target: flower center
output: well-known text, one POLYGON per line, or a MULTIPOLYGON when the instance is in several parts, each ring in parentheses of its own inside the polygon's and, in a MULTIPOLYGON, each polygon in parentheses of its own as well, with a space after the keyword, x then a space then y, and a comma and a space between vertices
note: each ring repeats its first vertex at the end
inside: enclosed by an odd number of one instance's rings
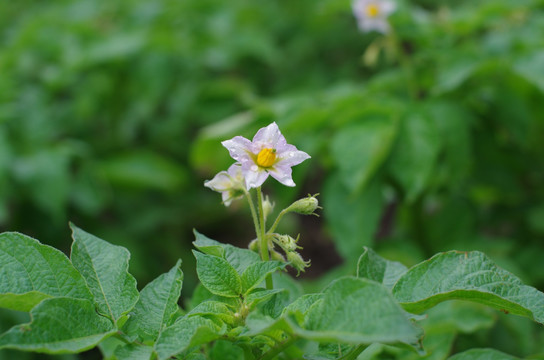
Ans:
POLYGON ((380 12, 380 11, 379 7, 375 4, 369 4, 366 8, 366 10, 367 16, 372 18, 378 16, 380 12))
POLYGON ((263 148, 259 153, 257 156, 256 163, 258 166, 266 168, 269 167, 273 165, 276 159, 276 149, 267 148, 263 148))

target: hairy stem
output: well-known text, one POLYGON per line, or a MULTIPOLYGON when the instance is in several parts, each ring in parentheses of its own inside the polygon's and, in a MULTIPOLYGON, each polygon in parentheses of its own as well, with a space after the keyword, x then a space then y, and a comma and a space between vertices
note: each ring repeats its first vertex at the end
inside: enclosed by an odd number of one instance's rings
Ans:
MULTIPOLYGON (((261 187, 257 187, 257 198, 259 214, 260 233, 258 235, 259 240, 261 257, 263 261, 269 261, 268 240, 265 233, 266 229, 265 219, 264 215, 263 206, 263 198, 262 194, 261 187)), ((273 289, 272 275, 268 274, 265 280, 266 285, 266 289, 273 289)))
POLYGON ((287 212, 286 209, 283 209, 278 215, 273 224, 267 232, 267 233, 271 233, 275 230, 282 218, 287 212))

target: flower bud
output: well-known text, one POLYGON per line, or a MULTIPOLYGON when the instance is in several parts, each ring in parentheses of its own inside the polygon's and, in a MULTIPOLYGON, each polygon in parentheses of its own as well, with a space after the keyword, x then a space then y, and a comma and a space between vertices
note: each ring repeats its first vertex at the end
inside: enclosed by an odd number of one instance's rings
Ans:
POLYGON ((260 249, 259 239, 255 239, 251 241, 248 246, 249 250, 259 253, 260 249))
POLYGON ((270 201, 268 196, 266 196, 263 202, 263 214, 265 219, 267 218, 269 214, 273 211, 274 205, 275 204, 270 201))
POLYGON ((304 272, 306 267, 310 267, 310 261, 304 261, 302 257, 297 252, 291 251, 293 252, 288 252, 286 253, 287 257, 287 261, 291 263, 291 264, 297 271, 297 277, 300 273, 300 271, 304 272))
POLYGON ((283 235, 275 234, 273 238, 272 238, 274 242, 282 248, 284 252, 295 251, 301 248, 302 247, 297 246, 298 238, 294 240, 291 236, 287 235, 283 235))
POLYGON ((308 197, 298 200, 291 204, 286 210, 288 212, 294 212, 305 215, 314 215, 319 216, 313 212, 317 209, 321 209, 318 204, 319 204, 317 198, 318 193, 314 195, 308 195, 308 197))
POLYGON ((271 250, 270 253, 270 259, 272 260, 285 262, 286 261, 283 255, 280 253, 274 250, 271 250))

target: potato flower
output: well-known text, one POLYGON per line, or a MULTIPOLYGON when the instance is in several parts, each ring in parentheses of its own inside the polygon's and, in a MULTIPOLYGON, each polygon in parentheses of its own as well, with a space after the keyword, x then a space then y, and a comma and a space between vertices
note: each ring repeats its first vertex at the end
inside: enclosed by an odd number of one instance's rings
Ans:
POLYGON ((240 164, 236 163, 231 165, 228 170, 219 172, 213 179, 205 181, 203 185, 217 192, 221 192, 224 205, 229 206, 233 200, 239 198, 245 194, 245 183, 240 164))
POLYGON ((291 167, 298 164, 311 157, 306 153, 299 150, 293 145, 287 143, 285 138, 281 133, 276 123, 274 122, 269 125, 259 130, 251 141, 241 136, 237 136, 221 143, 228 149, 231 156, 241 164, 241 170, 244 177, 247 189, 259 187, 270 175, 283 184, 291 187, 295 186, 292 176, 292 172, 291 167))
POLYGON ((386 19, 395 10, 396 6, 394 2, 390 0, 355 0, 352 5, 353 11, 357 21, 359 29, 364 32, 369 32, 373 30, 383 33, 388 33, 390 26, 386 19))

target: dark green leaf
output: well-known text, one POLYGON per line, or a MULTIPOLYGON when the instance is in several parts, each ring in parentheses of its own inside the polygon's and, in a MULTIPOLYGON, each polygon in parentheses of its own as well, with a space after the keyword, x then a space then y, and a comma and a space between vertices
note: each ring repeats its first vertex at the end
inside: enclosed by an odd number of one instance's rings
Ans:
POLYGON ((125 314, 132 310, 137 301, 139 295, 136 286, 136 281, 132 275, 128 273, 128 264, 130 256, 128 250, 122 247, 113 245, 90 234, 78 228, 72 224, 73 236, 71 259, 73 264, 83 276, 97 303, 99 312, 110 318, 115 324, 125 314))
POLYGON ((51 247, 41 244, 37 240, 18 233, 1 233, 0 238, 0 286, 0 307, 23 311, 29 311, 43 299, 60 296, 91 300, 93 298, 84 280, 80 274, 72 265, 67 257, 61 252, 51 247))
POLYGON ((407 267, 398 262, 390 261, 383 258, 377 254, 370 248, 364 247, 364 250, 359 259, 357 266, 357 277, 370 279, 383 284, 388 288, 391 289, 400 276, 407 270, 407 267))
POLYGON ((478 252, 465 252, 452 251, 438 254, 430 259, 411 268, 398 280, 393 289, 393 294, 406 310, 413 312, 421 312, 445 300, 456 299, 474 301, 515 314, 528 317, 540 323, 544 323, 544 294, 533 287, 523 285, 520 279, 495 265, 485 254, 478 252))
POLYGON ((116 332, 111 321, 97 314, 94 305, 91 301, 71 298, 58 297, 45 300, 31 310, 32 322, 16 326, 0 336, 0 348, 9 348, 30 351, 50 353, 56 353, 79 352, 92 348, 102 340, 116 332))
POLYGON ((240 277, 234 268, 224 259, 216 256, 203 254, 197 251, 193 251, 197 261, 197 273, 202 285, 215 295, 230 297, 238 297, 242 292, 242 285, 240 277))
POLYGON ((268 261, 262 262, 254 263, 247 267, 244 271, 241 277, 243 293, 246 294, 253 289, 261 284, 264 280, 267 275, 272 273, 280 269, 284 269, 287 264, 279 261, 268 261))

